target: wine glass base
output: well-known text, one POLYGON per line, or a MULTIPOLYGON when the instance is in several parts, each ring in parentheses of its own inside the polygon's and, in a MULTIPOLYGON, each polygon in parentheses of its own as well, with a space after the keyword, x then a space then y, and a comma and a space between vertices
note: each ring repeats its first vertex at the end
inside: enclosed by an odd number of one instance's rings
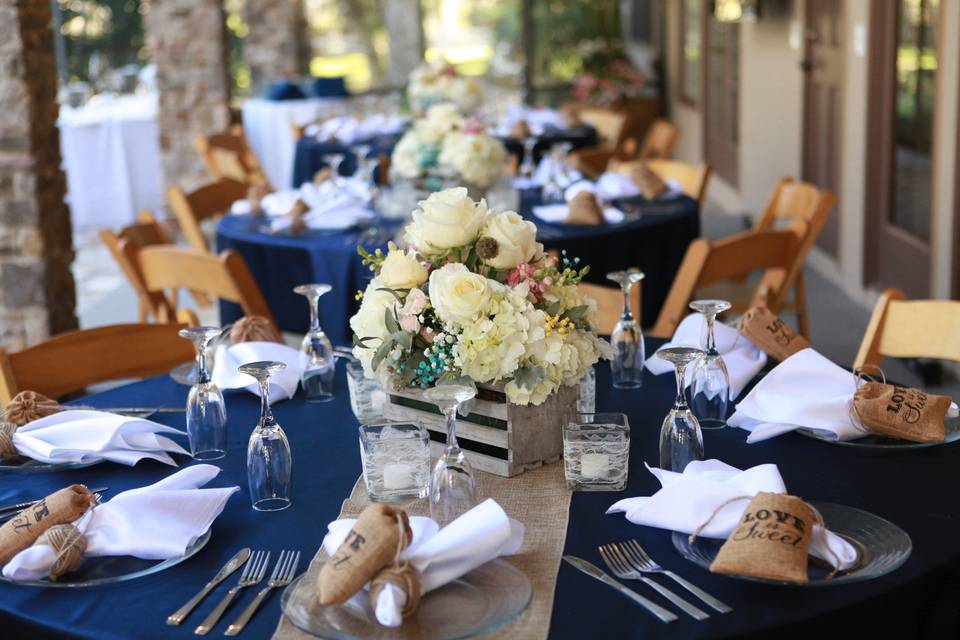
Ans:
POLYGON ((700 429, 703 431, 714 430, 720 430, 726 428, 727 426, 726 422, 721 420, 711 419, 707 419, 697 418, 700 425, 700 429))
POLYGON ((642 381, 614 381, 612 384, 613 387, 619 389, 636 389, 642 387, 642 381))
POLYGON ((216 460, 224 458, 226 455, 226 450, 211 449, 197 452, 191 455, 196 460, 209 461, 216 460))
POLYGON ((332 401, 335 397, 333 393, 329 394, 321 394, 306 396, 304 401, 311 403, 323 403, 332 401))
POLYGON ((287 498, 264 498, 253 503, 252 508, 257 511, 266 512, 279 511, 287 508, 291 506, 291 500, 287 498))

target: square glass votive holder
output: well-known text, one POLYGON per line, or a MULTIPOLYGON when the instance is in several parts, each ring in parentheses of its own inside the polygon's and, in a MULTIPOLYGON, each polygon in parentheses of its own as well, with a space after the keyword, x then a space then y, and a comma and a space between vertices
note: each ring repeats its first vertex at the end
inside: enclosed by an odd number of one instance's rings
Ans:
POLYGON ((425 498, 428 494, 430 478, 430 443, 428 431, 419 423, 382 422, 373 424, 362 424, 359 428, 359 438, 364 482, 371 500, 377 502, 399 502, 425 498))
POLYGON ((621 413, 573 413, 565 419, 563 429, 563 449, 566 485, 570 490, 589 491, 619 491, 625 488, 628 472, 630 432, 627 416, 621 413))
POLYGON ((386 395, 377 380, 365 377, 362 364, 358 361, 352 359, 347 365, 347 379, 351 408, 355 416, 361 424, 380 422, 384 421, 383 412, 383 406, 386 400, 386 395))

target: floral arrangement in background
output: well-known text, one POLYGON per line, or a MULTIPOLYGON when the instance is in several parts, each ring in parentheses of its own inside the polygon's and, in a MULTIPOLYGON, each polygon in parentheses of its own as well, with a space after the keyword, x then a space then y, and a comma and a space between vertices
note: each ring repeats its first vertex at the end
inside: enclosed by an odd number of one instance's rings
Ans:
POLYGON ((376 379, 386 388, 428 388, 444 378, 466 376, 478 383, 503 383, 510 403, 539 405, 562 386, 574 386, 601 357, 610 357, 610 345, 596 334, 596 301, 580 295, 576 286, 589 271, 565 256, 560 263, 546 254, 536 239, 537 227, 513 211, 490 212, 484 200, 473 201, 462 187, 436 192, 420 203, 405 231, 406 250, 391 244, 386 254, 379 250, 372 254, 361 248, 357 250, 375 275, 365 290, 357 295, 362 299, 359 311, 349 320, 354 337, 354 354, 362 364, 367 377, 376 379))
POLYGON ((481 93, 479 85, 474 79, 462 75, 448 62, 440 61, 431 63, 425 62, 411 72, 408 79, 407 96, 412 110, 421 113, 434 104, 446 102, 454 104, 464 114, 473 113, 481 104, 481 93))
POLYGON ((571 94, 576 100, 599 105, 610 106, 627 99, 639 97, 646 85, 645 75, 624 58, 613 58, 596 65, 584 65, 586 70, 574 79, 571 94))
POLYGON ((496 138, 487 134, 477 120, 463 117, 454 105, 447 103, 431 105, 424 117, 416 120, 394 148, 391 159, 391 168, 398 177, 414 180, 433 176, 440 183, 445 180, 457 179, 480 188, 488 188, 502 175, 507 155, 504 145, 496 138))

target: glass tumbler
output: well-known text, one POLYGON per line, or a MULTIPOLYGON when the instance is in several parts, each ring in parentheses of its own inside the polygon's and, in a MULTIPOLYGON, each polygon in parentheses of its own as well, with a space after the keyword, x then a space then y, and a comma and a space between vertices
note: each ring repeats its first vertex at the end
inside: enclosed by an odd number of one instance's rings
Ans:
POLYGON ((570 490, 593 491, 618 491, 625 488, 628 472, 630 432, 627 415, 620 413, 577 413, 566 418, 563 430, 563 448, 565 477, 567 486, 570 490))

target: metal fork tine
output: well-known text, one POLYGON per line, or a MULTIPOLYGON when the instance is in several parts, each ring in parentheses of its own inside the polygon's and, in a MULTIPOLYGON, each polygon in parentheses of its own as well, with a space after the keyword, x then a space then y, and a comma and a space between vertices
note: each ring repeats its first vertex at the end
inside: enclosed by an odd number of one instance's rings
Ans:
POLYGON ((291 564, 290 570, 286 577, 286 582, 289 584, 293 579, 296 575, 299 564, 301 554, 298 550, 294 559, 291 564))
POLYGON ((267 552, 265 557, 263 561, 258 568, 255 578, 254 577, 255 582, 260 582, 263 578, 266 572, 266 569, 268 565, 271 554, 271 552, 267 552))
POLYGON ((617 544, 611 544, 610 546, 612 551, 620 563, 625 569, 625 573, 629 573, 632 572, 633 568, 628 560, 617 544))
POLYGON ((628 546, 636 553, 643 565, 647 568, 653 568, 658 565, 655 563, 649 555, 637 541, 632 539, 624 543, 628 546))
POLYGON ((282 550, 278 559, 274 566, 273 570, 270 577, 270 582, 276 579, 280 571, 286 560, 287 550, 282 550))
POLYGON ((629 564, 638 570, 645 568, 645 564, 637 555, 634 549, 629 544, 625 543, 622 545, 624 554, 627 558, 629 564))
POLYGON ((620 577, 623 577, 624 570, 618 561, 614 556, 613 551, 609 545, 600 546, 599 549, 601 556, 610 569, 620 577))

